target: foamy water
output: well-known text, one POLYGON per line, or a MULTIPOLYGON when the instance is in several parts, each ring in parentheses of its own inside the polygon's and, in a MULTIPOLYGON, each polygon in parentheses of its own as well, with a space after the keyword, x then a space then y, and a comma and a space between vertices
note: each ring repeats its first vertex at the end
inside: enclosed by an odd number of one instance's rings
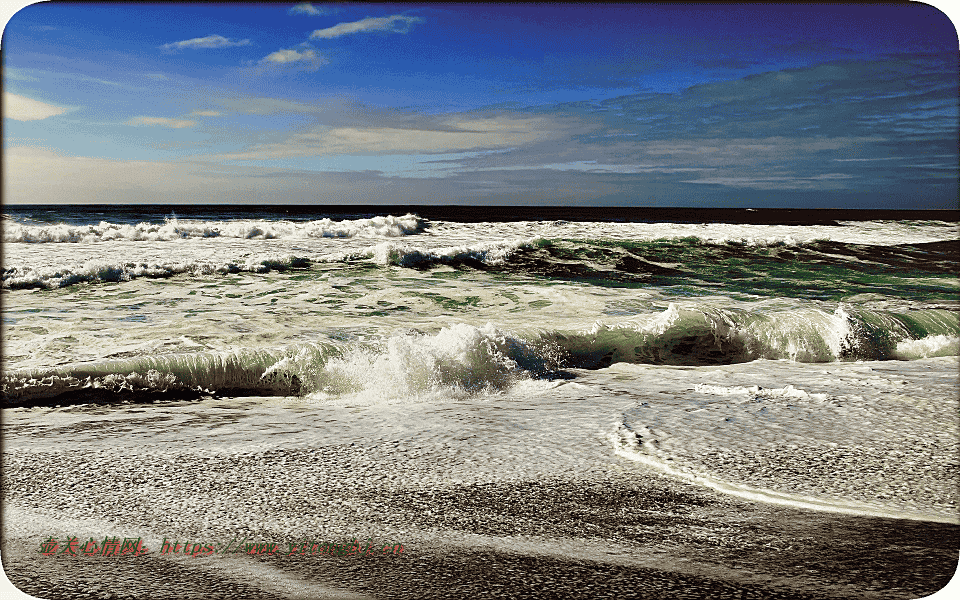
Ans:
POLYGON ((4 220, 3 393, 7 405, 63 404, 63 408, 16 408, 11 414, 16 423, 138 419, 163 415, 168 425, 135 428, 145 445, 169 442, 180 424, 205 413, 231 415, 210 440, 184 440, 195 448, 310 443, 359 436, 401 439, 435 458, 452 451, 457 469, 562 470, 616 455, 728 493, 816 508, 950 520, 956 516, 957 361, 959 332, 954 224, 938 222, 853 222, 830 226, 566 222, 453 223, 409 215, 356 218, 110 221, 109 214, 90 223, 4 220), (141 403, 180 398, 210 398, 188 405, 138 404, 94 411, 69 408, 70 404, 121 400, 141 403))

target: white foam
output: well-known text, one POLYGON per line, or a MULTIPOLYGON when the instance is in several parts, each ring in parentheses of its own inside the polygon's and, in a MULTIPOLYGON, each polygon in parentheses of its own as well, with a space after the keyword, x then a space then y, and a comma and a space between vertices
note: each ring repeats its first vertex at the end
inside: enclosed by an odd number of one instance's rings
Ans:
POLYGON ((706 384, 696 384, 693 389, 699 393, 722 396, 731 396, 736 395, 751 396, 757 398, 792 398, 808 400, 827 401, 829 395, 821 393, 809 393, 804 390, 796 388, 791 384, 781 388, 763 388, 759 386, 752 386, 748 387, 740 386, 729 387, 706 384))
POLYGON ((960 355, 960 337, 945 335, 933 335, 919 339, 902 341, 897 344, 895 358, 909 360, 923 358, 960 355))
POLYGON ((580 346, 598 351, 603 347, 614 352, 615 361, 638 362, 677 362, 676 348, 686 353, 693 362, 740 362, 758 359, 787 359, 799 362, 831 362, 849 355, 866 354, 872 358, 883 354, 883 349, 873 347, 870 340, 860 336, 854 320, 841 306, 832 313, 809 305, 763 312, 730 307, 716 307, 699 300, 688 303, 671 303, 663 312, 615 320, 599 320, 568 338, 580 342, 580 346))
POLYGON ((112 223, 103 221, 96 225, 32 225, 3 223, 3 242, 8 243, 85 243, 119 241, 170 241, 188 238, 203 238, 220 237, 244 239, 295 239, 369 237, 397 237, 418 233, 423 229, 423 221, 414 215, 408 214, 403 216, 382 216, 366 219, 336 221, 323 219, 300 223, 288 221, 247 220, 227 221, 204 221, 169 219, 162 224, 142 222, 136 225, 112 223))
POLYGON ((894 244, 916 244, 951 240, 960 237, 956 224, 939 222, 908 223, 900 222, 845 222, 839 225, 772 225, 711 223, 705 224, 661 223, 550 222, 522 221, 507 223, 431 223, 431 230, 450 239, 464 240, 468 243, 492 238, 533 237, 548 239, 594 239, 644 241, 695 238, 705 243, 728 244, 739 244, 762 247, 793 246, 825 240, 844 243, 886 246, 894 244))
POLYGON ((274 370, 295 370, 298 377, 309 384, 313 398, 327 398, 351 394, 376 399, 417 398, 426 396, 464 397, 504 391, 518 381, 529 378, 531 373, 543 369, 544 358, 534 349, 518 338, 490 324, 480 327, 460 323, 442 328, 435 336, 414 333, 393 335, 377 346, 357 345, 326 361, 322 366, 297 358, 275 366, 274 370))
POLYGON ((64 266, 14 267, 3 270, 1 287, 11 289, 41 288, 50 289, 62 288, 79 282, 107 282, 128 281, 142 277, 153 278, 167 278, 183 274, 200 275, 222 274, 244 272, 260 273, 291 268, 301 268, 309 265, 309 259, 292 255, 254 255, 241 260, 218 262, 203 260, 155 263, 133 262, 110 262, 102 260, 90 260, 78 265, 64 266))
POLYGON ((392 265, 405 267, 428 266, 436 264, 447 264, 473 260, 490 265, 501 265, 517 250, 535 243, 536 239, 514 239, 479 243, 467 246, 453 246, 428 249, 392 242, 385 242, 358 252, 336 258, 336 259, 363 258, 370 258, 376 263, 383 266, 392 265))

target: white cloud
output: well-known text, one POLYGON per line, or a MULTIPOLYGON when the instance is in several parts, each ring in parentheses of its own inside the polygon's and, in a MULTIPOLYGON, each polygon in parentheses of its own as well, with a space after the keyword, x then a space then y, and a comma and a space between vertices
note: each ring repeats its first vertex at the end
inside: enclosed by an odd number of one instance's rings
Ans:
POLYGON ((271 62, 281 64, 315 59, 317 55, 314 50, 305 50, 301 53, 294 50, 287 49, 274 52, 264 58, 261 62, 271 62))
POLYGON ((4 92, 4 96, 3 117, 21 121, 28 121, 39 120, 54 116, 61 115, 69 110, 66 108, 57 106, 34 100, 8 92, 4 92))
POLYGON ((395 33, 407 33, 412 24, 423 22, 423 18, 395 15, 387 17, 369 17, 356 22, 342 23, 332 27, 312 32, 309 39, 331 39, 346 35, 366 32, 383 31, 395 33))
POLYGON ((312 16, 318 16, 328 14, 332 14, 339 11, 333 8, 325 7, 319 9, 315 7, 310 3, 305 2, 296 5, 287 12, 291 15, 296 14, 302 14, 312 16))
POLYGON ((289 49, 284 49, 272 53, 263 58, 259 63, 261 65, 290 65, 311 71, 316 71, 322 65, 328 62, 324 57, 312 49, 307 49, 300 51, 289 49))
POLYGON ((199 111, 194 111, 189 114, 195 116, 199 116, 214 117, 221 116, 222 113, 212 110, 197 110, 199 111))
POLYGON ((190 127, 196 125, 195 121, 190 120, 166 118, 162 117, 156 117, 138 116, 128 120, 125 124, 135 126, 153 126, 157 125, 176 129, 190 127))
POLYGON ((231 40, 219 35, 210 35, 205 37, 175 42, 163 45, 160 48, 165 50, 172 51, 180 50, 186 48, 220 48, 249 45, 251 43, 249 39, 239 40, 231 40))

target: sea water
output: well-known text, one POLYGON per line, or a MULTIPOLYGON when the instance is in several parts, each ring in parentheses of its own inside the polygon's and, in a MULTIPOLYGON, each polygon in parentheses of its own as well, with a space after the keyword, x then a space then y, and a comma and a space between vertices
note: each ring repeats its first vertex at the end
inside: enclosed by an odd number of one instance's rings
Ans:
MULTIPOLYGON (((729 211, 724 220, 671 222, 644 212, 615 222, 583 210, 567 220, 539 219, 532 213, 458 220, 455 208, 431 217, 405 212, 217 208, 4 206, 2 298, 3 395, 8 424, 60 424, 58 442, 92 446, 107 441, 83 437, 84 422, 155 423, 136 442, 143 449, 179 442, 177 424, 201 415, 210 422, 210 436, 193 444, 211 449, 299 446, 362 438, 409 446, 419 458, 448 459, 460 480, 506 471, 539 476, 611 454, 725 493, 817 509, 957 522, 958 424, 958 228, 955 222, 928 219, 762 222, 743 211, 729 211)), ((15 440, 17 448, 47 441, 15 440)))

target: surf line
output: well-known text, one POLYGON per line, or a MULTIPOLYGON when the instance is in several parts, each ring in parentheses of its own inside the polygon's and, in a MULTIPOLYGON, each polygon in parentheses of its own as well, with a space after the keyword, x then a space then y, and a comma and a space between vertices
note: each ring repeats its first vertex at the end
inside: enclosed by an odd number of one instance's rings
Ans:
POLYGON ((960 524, 960 518, 933 513, 899 510, 887 510, 855 502, 841 504, 817 499, 730 483, 706 475, 698 475, 677 469, 652 455, 642 452, 636 440, 636 434, 627 430, 623 423, 618 422, 616 432, 610 434, 609 438, 613 444, 615 454, 629 460, 642 463, 664 473, 713 489, 722 493, 756 501, 798 508, 854 515, 913 520, 954 524, 960 524))

